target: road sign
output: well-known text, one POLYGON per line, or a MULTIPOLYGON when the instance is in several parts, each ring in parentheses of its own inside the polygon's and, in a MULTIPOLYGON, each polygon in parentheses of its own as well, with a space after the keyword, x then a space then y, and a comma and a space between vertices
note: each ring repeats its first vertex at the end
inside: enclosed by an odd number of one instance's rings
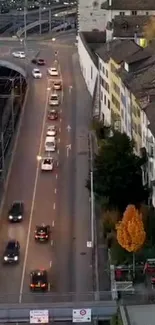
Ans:
POLYGON ((92 241, 87 241, 87 246, 88 248, 92 248, 92 241))
POLYGON ((72 322, 75 323, 80 323, 91 322, 91 309, 73 309, 72 312, 72 322))
POLYGON ((49 311, 47 310, 31 310, 30 313, 30 324, 45 324, 49 323, 49 311))

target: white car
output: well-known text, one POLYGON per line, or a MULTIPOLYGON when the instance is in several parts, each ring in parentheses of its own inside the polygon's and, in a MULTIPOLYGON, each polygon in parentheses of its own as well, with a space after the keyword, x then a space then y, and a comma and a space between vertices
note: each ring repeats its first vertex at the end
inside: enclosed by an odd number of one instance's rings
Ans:
POLYGON ((57 93, 52 93, 49 98, 49 105, 52 106, 58 106, 59 104, 59 97, 57 93))
POLYGON ((41 170, 44 171, 52 171, 54 166, 54 159, 49 157, 45 158, 43 158, 41 165, 41 170))
POLYGON ((52 126, 48 126, 46 134, 48 136, 56 136, 57 132, 56 126, 54 125, 50 125, 52 126))
POLYGON ((26 56, 24 52, 20 51, 17 51, 12 53, 13 57, 18 58, 25 58, 26 56))
POLYGON ((35 68, 32 70, 32 76, 36 79, 41 79, 42 78, 42 74, 39 69, 35 68))
POLYGON ((45 140, 45 151, 48 152, 55 152, 56 148, 56 141, 55 137, 51 136, 47 136, 45 140))
POLYGON ((48 68, 48 70, 47 70, 49 75, 52 76, 58 76, 58 70, 54 67, 50 67, 52 68, 48 68))

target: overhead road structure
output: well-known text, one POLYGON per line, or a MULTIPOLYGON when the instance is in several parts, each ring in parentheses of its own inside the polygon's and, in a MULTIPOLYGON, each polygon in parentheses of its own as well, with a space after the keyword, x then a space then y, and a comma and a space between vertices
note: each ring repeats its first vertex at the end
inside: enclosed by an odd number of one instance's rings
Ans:
POLYGON ((64 303, 54 303, 46 304, 48 303, 36 304, 33 303, 29 304, 0 304, 0 323, 15 323, 30 322, 30 311, 35 310, 48 310, 49 316, 49 321, 72 321, 72 317, 73 309, 83 309, 81 310, 91 309, 91 318, 95 320, 110 320, 112 316, 116 314, 117 310, 117 305, 115 301, 96 301, 92 302, 84 302, 78 303, 80 302, 64 303))

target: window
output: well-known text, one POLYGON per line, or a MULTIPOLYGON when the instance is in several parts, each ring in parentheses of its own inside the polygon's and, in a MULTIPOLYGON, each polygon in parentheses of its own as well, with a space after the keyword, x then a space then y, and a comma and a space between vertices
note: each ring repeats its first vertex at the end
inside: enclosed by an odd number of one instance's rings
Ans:
POLYGON ((106 105, 106 95, 104 95, 104 105, 106 105))
POLYGON ((149 15, 149 12, 146 12, 146 15, 149 15))
POLYGON ((131 15, 137 15, 137 11, 133 10, 135 11, 131 11, 131 15))
POLYGON ((126 108, 126 96, 121 93, 121 101, 124 107, 126 108))
POLYGON ((102 65, 100 61, 99 65, 99 69, 102 70, 102 65))
POLYGON ((119 102, 113 94, 112 95, 112 102, 119 111, 120 109, 120 103, 119 102))
POLYGON ((91 79, 93 79, 93 69, 91 65, 91 79))
POLYGON ((113 83, 113 88, 114 90, 117 94, 118 95, 120 96, 120 89, 118 85, 114 82, 113 83))
POLYGON ((108 70, 106 70, 106 76, 108 79, 108 70))
POLYGON ((140 114, 141 116, 140 111, 140 110, 137 106, 137 115, 140 119, 140 114))
POLYGON ((103 93, 104 92, 100 91, 100 100, 103 101, 103 93))
POLYGON ((103 74, 105 74, 105 70, 103 65, 102 70, 103 74))
POLYGON ((120 16, 124 16, 125 14, 125 12, 121 11, 123 12, 119 12, 120 16))
POLYGON ((110 100, 108 98, 108 109, 110 109, 110 100))
POLYGON ((141 137, 141 126, 142 125, 138 124, 138 133, 141 137))
POLYGON ((116 73, 116 69, 113 63, 111 63, 111 71, 112 73, 116 73))
POLYGON ((122 108, 121 112, 121 116, 124 121, 124 112, 122 108))

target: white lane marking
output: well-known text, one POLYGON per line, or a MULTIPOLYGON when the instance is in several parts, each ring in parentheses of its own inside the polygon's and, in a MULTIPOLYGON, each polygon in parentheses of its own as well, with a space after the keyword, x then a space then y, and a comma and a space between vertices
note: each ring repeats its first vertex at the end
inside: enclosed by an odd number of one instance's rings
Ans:
POLYGON ((24 101, 22 110, 21 115, 18 126, 16 136, 13 150, 10 162, 10 165, 8 171, 7 177, 6 179, 4 192, 2 202, 1 200, 0 211, 0 217, 1 219, 2 212, 4 205, 6 197, 6 193, 7 191, 10 178, 13 164, 14 159, 18 142, 19 137, 21 128, 24 121, 23 116, 24 116, 25 108, 29 91, 29 86, 28 86, 24 101))
POLYGON ((58 143, 60 143, 60 137, 58 140, 58 143))
MULTIPOLYGON (((61 70, 60 65, 59 63, 59 70, 60 76, 62 83, 61 97, 61 105, 63 103, 64 95, 64 90, 63 79, 61 70)), ((61 109, 61 111, 62 111, 62 110, 61 109)))
POLYGON ((58 174, 56 174, 56 180, 58 178, 58 174))
POLYGON ((52 227, 56 226, 55 225, 55 221, 53 219, 52 223, 52 227))
POLYGON ((55 210, 56 206, 55 202, 54 204, 53 202, 53 210, 55 210))
POLYGON ((57 151, 57 154, 59 154, 59 148, 57 151))
POLYGON ((57 168, 59 165, 59 161, 57 161, 57 168))
POLYGON ((60 122, 61 124, 62 120, 60 117, 60 122))
POLYGON ((50 269, 52 266, 52 261, 50 261, 50 269))
POLYGON ((61 133, 61 128, 59 128, 59 133, 61 133))
MULTIPOLYGON (((20 289, 19 302, 20 304, 22 301, 22 297, 24 282, 25 273, 28 254, 29 242, 31 232, 31 228, 33 215, 35 201, 37 186, 39 173, 40 167, 40 163, 41 162, 37 161, 37 165, 35 179, 33 192, 31 208, 30 213, 29 223, 28 228, 27 238, 25 252, 24 260, 23 265, 21 281, 20 289)), ((39 151, 38 156, 41 156, 41 153, 43 142, 44 133, 46 121, 46 117, 48 102, 49 93, 47 91, 46 95, 46 99, 44 111, 44 115, 42 125, 42 129, 41 133, 39 151)))
POLYGON ((53 246, 53 240, 51 240, 51 246, 53 246))
POLYGON ((50 283, 48 283, 48 291, 50 291, 51 287, 50 283))
POLYGON ((56 194, 57 193, 57 189, 55 187, 54 193, 56 194))
POLYGON ((62 109, 61 108, 60 113, 62 113, 62 109))

